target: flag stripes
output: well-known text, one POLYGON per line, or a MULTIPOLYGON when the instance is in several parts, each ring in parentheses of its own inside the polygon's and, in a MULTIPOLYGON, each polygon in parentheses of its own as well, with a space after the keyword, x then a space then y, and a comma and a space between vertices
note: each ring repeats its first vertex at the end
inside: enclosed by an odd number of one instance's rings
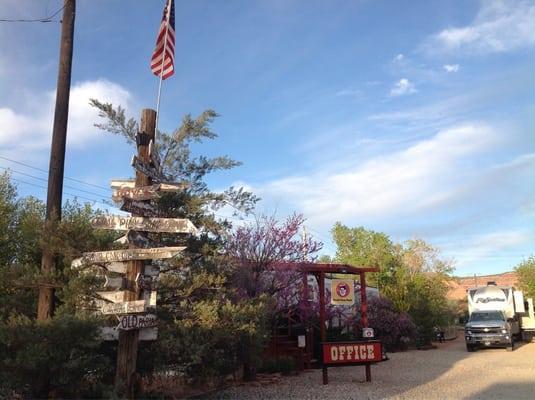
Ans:
POLYGON ((151 69, 154 74, 159 77, 161 76, 164 80, 173 75, 174 71, 175 30, 175 17, 174 0, 168 0, 164 9, 156 44, 151 60, 151 69), (168 9, 171 12, 168 14, 168 9))

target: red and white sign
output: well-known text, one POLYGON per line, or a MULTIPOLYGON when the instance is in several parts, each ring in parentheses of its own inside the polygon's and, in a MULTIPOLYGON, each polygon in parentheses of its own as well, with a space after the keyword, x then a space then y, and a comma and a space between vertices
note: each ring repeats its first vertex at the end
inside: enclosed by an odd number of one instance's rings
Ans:
POLYGON ((324 364, 344 364, 365 363, 378 362, 382 360, 382 348, 380 342, 348 342, 344 343, 323 343, 323 358, 324 364))
POLYGON ((333 279, 331 283, 331 304, 336 305, 354 305, 354 281, 349 279, 333 279))

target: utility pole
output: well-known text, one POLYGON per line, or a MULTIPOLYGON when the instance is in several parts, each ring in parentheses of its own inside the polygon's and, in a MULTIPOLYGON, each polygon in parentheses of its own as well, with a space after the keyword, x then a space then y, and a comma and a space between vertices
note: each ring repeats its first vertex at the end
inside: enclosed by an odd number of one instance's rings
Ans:
MULTIPOLYGON (((71 77, 76 0, 64 0, 61 35, 59 64, 56 99, 49 169, 45 226, 48 230, 61 219, 61 211, 65 153, 71 77)), ((38 320, 45 320, 52 317, 54 310, 54 288, 41 286, 39 290, 38 309, 37 316, 38 320)), ((55 272, 55 256, 45 244, 43 251, 41 266, 41 271, 45 274, 55 272)))
MULTIPOLYGON (((136 369, 138 346, 139 330, 121 330, 119 334, 119 340, 117 354, 117 364, 115 382, 115 389, 118 394, 123 394, 130 399, 134 398, 137 378, 136 373, 136 369)), ((149 143, 155 139, 156 111, 151 109, 143 109, 141 117, 140 132, 137 136, 137 140, 138 158, 146 164, 150 164, 149 147, 149 143)), ((126 287, 129 289, 125 293, 124 301, 133 301, 142 299, 142 294, 140 290, 136 285, 135 280, 138 274, 144 274, 144 261, 139 260, 128 262, 125 276, 127 281, 126 287)), ((151 184, 151 178, 136 170, 135 187, 147 186, 151 184)), ((130 243, 128 248, 134 248, 138 247, 134 243, 130 243)), ((140 216, 140 214, 132 213, 133 216, 140 216)))

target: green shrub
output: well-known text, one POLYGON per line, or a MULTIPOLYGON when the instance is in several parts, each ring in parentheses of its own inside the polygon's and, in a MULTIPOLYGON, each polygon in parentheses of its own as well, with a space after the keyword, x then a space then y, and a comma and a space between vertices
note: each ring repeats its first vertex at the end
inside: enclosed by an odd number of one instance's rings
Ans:
POLYGON ((281 356, 274 358, 269 358, 263 361, 262 365, 259 372, 270 373, 275 373, 279 372, 284 375, 288 375, 292 373, 292 372, 296 370, 296 364, 294 358, 289 356, 281 356))
POLYGON ((48 397, 50 393, 58 397, 103 397, 111 387, 113 376, 110 358, 105 355, 101 348, 102 344, 97 337, 97 321, 90 319, 81 319, 70 316, 61 316, 45 322, 37 322, 19 314, 10 318, 5 322, 0 323, 0 398, 4 396, 9 397, 16 394, 25 397, 48 397))

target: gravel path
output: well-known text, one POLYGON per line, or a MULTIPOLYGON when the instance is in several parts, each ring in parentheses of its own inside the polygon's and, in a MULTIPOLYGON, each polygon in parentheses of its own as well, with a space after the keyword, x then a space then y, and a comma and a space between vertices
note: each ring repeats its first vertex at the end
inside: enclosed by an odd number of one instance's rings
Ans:
POLYGON ((283 378, 278 382, 259 386, 255 383, 230 388, 207 398, 212 399, 427 399, 535 399, 535 343, 519 344, 513 352, 507 352, 503 349, 486 349, 471 353, 466 352, 462 335, 456 340, 438 345, 438 349, 425 351, 413 351, 389 354, 389 361, 372 366, 372 383, 365 383, 364 367, 329 368, 329 385, 322 385, 321 370, 313 370, 302 373, 298 376, 283 378))

